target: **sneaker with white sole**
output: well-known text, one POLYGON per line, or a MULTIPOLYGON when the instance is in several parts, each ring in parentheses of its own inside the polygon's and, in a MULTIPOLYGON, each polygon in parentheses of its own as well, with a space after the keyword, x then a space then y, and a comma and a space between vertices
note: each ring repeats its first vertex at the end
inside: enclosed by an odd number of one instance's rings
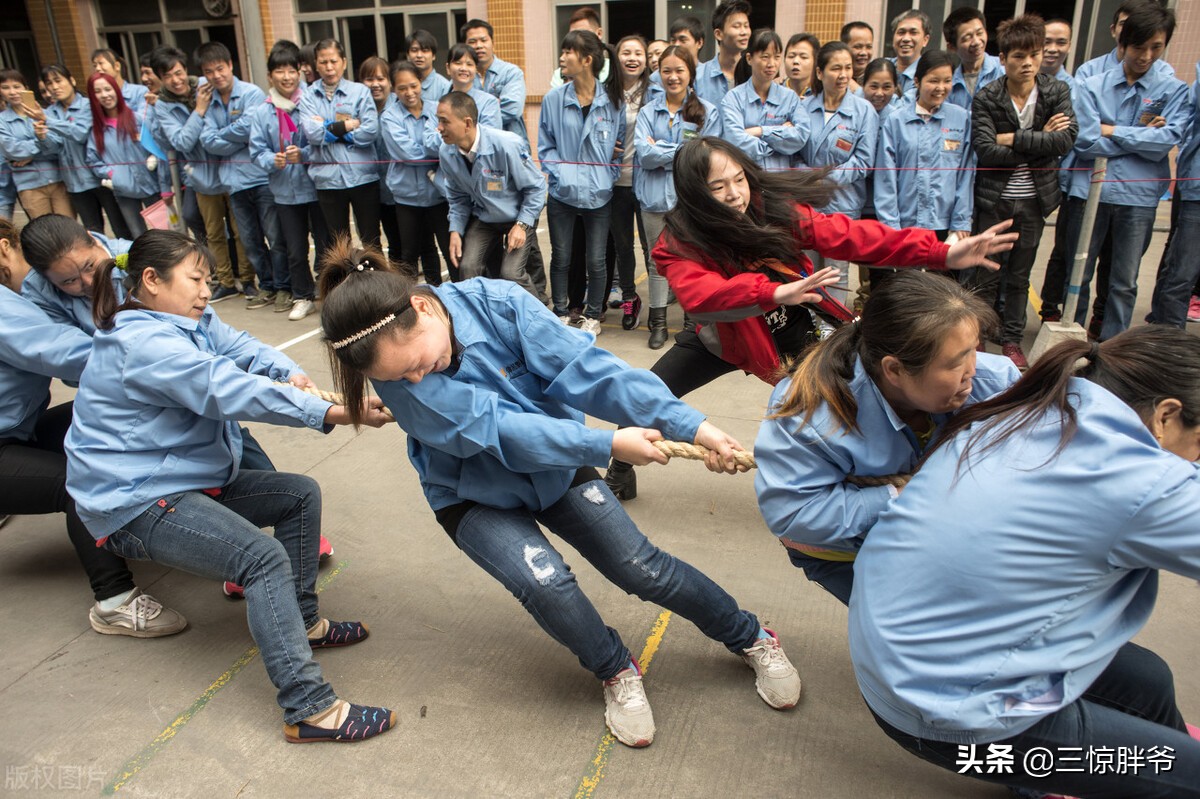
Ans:
POLYGON ((156 638, 174 634, 183 630, 187 624, 186 619, 180 614, 166 607, 139 588, 135 588, 127 601, 112 611, 103 611, 98 603, 94 604, 89 613, 89 619, 93 629, 101 634, 124 635, 139 638, 156 638))
POLYGON ((289 321, 300 321, 315 311, 315 305, 312 300, 304 299, 293 299, 291 310, 288 317, 289 321))
POLYGON ((782 710, 794 707, 798 702, 801 691, 801 681, 797 672, 783 651, 778 638, 771 629, 765 631, 772 637, 758 639, 753 646, 744 650, 742 657, 745 663, 753 669, 756 675, 756 690, 760 697, 773 708, 782 710))
POLYGON ((614 737, 623 744, 634 748, 647 746, 653 741, 655 726, 651 709, 644 691, 641 674, 639 668, 627 668, 604 682, 605 710, 606 725, 614 737))
POLYGON ((587 333, 590 333, 595 336, 599 336, 603 331, 600 321, 596 319, 585 318, 580 325, 580 330, 587 333))

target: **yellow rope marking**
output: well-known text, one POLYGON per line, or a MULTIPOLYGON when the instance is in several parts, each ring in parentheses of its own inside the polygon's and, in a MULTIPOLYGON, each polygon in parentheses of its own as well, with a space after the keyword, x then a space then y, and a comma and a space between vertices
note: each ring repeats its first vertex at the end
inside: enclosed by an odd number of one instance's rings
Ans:
MULTIPOLYGON (((599 784, 616 740, 610 733, 606 733, 601 739, 594 757, 591 762, 591 772, 583 777, 577 787, 573 799, 590 799, 599 784)), ((671 611, 664 610, 656 620, 646 641, 638 662, 643 674, 647 673, 654 656, 661 643, 672 614, 671 611)))
MULTIPOLYGON (((102 795, 111 796, 118 791, 149 764, 162 748, 174 738, 192 718, 200 712, 216 694, 232 681, 235 676, 259 654, 259 647, 252 646, 241 654, 227 670, 222 674, 185 710, 181 713, 143 749, 120 768, 116 776, 102 791, 102 795)), ((321 578, 316 587, 318 593, 328 586, 344 569, 348 562, 343 560, 321 578)))

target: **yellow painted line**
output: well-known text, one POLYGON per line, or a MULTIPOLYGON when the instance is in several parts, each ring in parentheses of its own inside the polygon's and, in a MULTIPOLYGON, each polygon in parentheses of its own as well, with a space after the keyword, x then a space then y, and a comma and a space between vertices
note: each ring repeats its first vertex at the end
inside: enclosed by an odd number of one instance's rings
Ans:
MULTIPOLYGON (((181 713, 141 751, 122 766, 112 781, 102 789, 102 795, 111 796, 117 792, 146 767, 165 745, 171 741, 193 717, 201 711, 215 695, 230 683, 235 676, 259 654, 258 646, 251 646, 239 656, 229 668, 223 673, 185 710, 181 713)), ((348 562, 343 560, 320 579, 316 588, 318 593, 328 586, 344 569, 348 562)))
MULTIPOLYGON (((616 739, 609 733, 602 737, 592 760, 590 772, 580 780, 573 799, 590 799, 599 785, 616 739)), ((656 620, 646 641, 638 661, 644 675, 647 671, 661 643, 672 614, 670 611, 664 610, 656 620)))
POLYGON ((1036 314, 1040 315, 1042 307, 1042 303, 1039 294, 1034 289, 1031 284, 1028 291, 1029 295, 1029 300, 1031 305, 1035 311, 1036 314))

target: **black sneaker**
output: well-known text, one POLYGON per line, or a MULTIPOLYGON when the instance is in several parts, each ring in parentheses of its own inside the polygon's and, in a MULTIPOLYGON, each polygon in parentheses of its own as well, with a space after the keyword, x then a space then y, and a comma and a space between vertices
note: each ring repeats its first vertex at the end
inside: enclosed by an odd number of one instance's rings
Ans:
POLYGON ((622 328, 625 330, 634 330, 638 325, 640 314, 642 307, 642 302, 639 296, 635 294, 632 299, 622 302, 622 328))
POLYGON ((238 295, 240 293, 236 287, 221 285, 212 294, 209 301, 211 303, 219 302, 238 295))

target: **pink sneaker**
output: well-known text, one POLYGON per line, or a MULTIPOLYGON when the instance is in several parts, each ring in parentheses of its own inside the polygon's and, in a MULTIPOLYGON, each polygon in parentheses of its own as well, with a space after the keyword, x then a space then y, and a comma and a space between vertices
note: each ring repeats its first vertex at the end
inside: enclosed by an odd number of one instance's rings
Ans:
POLYGON ((319 551, 319 560, 323 562, 334 555, 334 550, 331 544, 324 535, 320 536, 319 551))
POLYGON ((1200 740, 1200 727, 1190 724, 1185 724, 1187 729, 1190 736, 1194 739, 1200 740))
POLYGON ((244 599, 244 591, 243 587, 232 582, 226 581, 223 584, 223 592, 225 596, 231 599, 244 599))
POLYGON ((1189 302, 1189 306, 1187 316, 1187 321, 1192 322, 1200 322, 1200 297, 1192 296, 1189 302))

